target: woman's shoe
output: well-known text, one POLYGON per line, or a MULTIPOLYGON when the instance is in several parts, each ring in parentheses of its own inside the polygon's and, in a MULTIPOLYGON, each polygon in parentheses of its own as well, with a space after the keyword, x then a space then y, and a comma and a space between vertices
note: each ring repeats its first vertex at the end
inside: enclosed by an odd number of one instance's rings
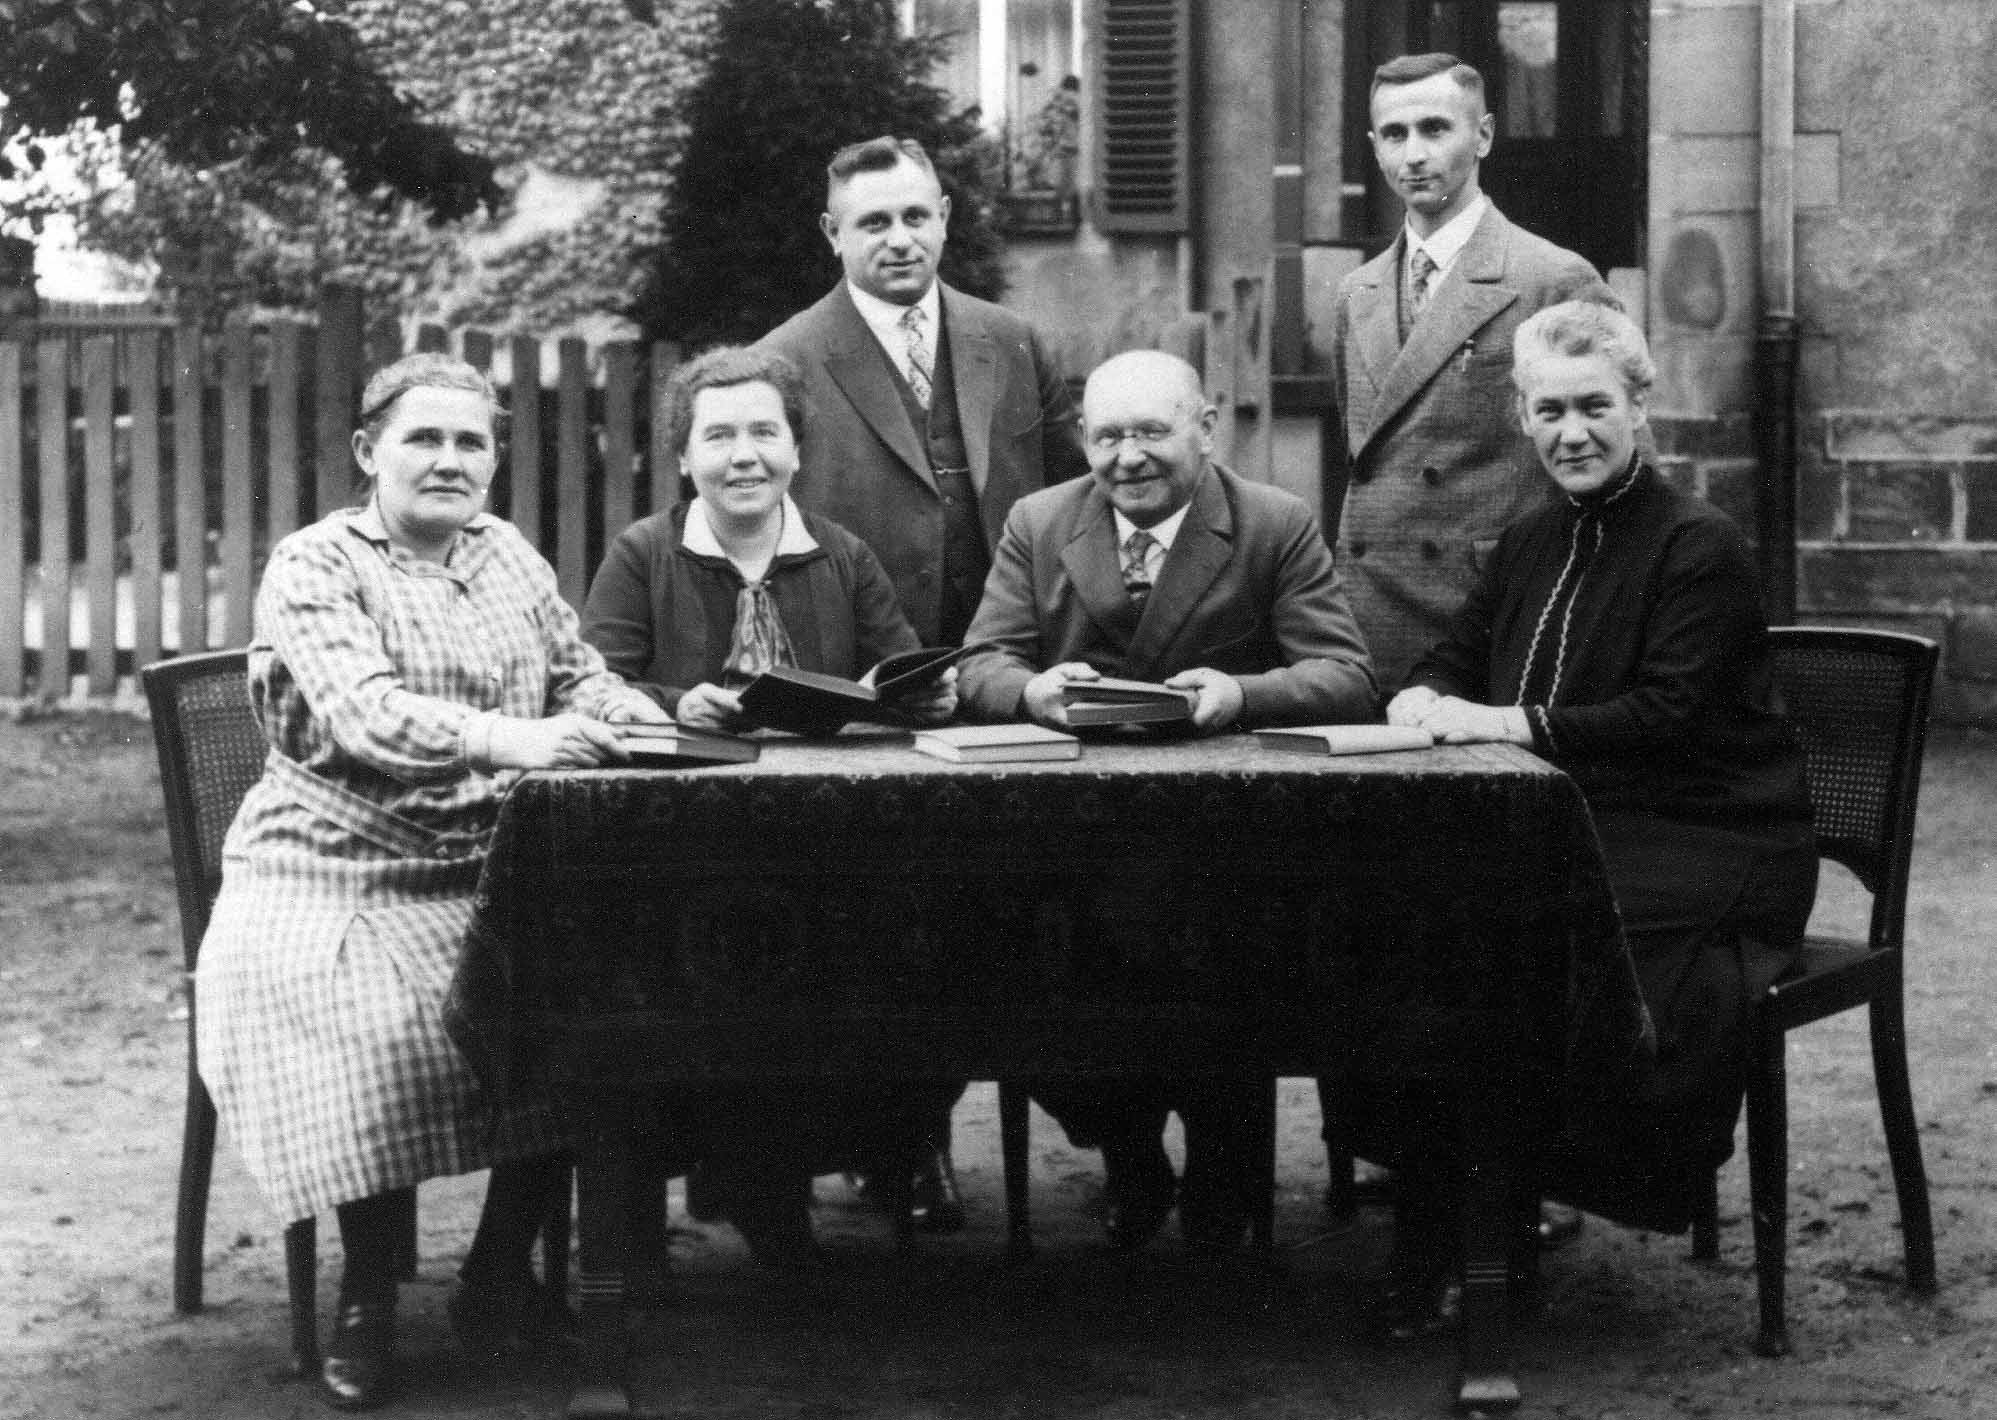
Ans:
POLYGON ((394 1299, 384 1301, 368 1302, 343 1302, 338 1308, 330 1341, 321 1364, 319 1389, 331 1407, 349 1412, 377 1408, 389 1400, 393 1394, 394 1299))

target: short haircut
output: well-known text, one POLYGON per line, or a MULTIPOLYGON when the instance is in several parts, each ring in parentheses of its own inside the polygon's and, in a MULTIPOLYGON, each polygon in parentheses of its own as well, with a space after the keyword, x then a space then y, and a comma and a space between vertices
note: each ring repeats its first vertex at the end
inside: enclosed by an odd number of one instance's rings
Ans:
POLYGON ((676 369, 667 387, 664 419, 668 447, 678 454, 685 454, 691 433, 695 400, 701 391, 757 383, 768 384, 778 392, 793 439, 801 443, 805 432, 805 397, 803 381, 795 366, 782 355, 754 347, 720 346, 706 352, 676 369))
POLYGON ((1512 377, 1522 398, 1525 392, 1527 374, 1532 363, 1542 357, 1582 357, 1599 354, 1609 360, 1631 396, 1646 394, 1656 378, 1656 369, 1642 331, 1625 313, 1609 305, 1592 300, 1571 300, 1541 309, 1521 324, 1515 332, 1512 377))
POLYGON ((913 139, 882 135, 840 148, 827 166, 827 209, 830 210, 832 193, 859 173, 888 171, 904 162, 913 164, 934 179, 937 174, 932 161, 920 143, 913 139))
POLYGON ((468 391, 483 396, 491 415, 495 441, 504 435, 506 414, 489 379, 477 368, 464 361, 440 352, 419 351, 404 356, 377 370, 367 382, 362 393, 357 426, 372 445, 387 423, 396 400, 413 388, 438 388, 468 391))
POLYGON ((1474 97, 1480 114, 1486 109, 1485 82, 1481 72, 1452 54, 1441 52, 1430 52, 1419 54, 1401 55, 1384 63, 1375 70, 1369 92, 1369 103, 1381 87, 1411 84, 1442 74, 1448 75, 1460 88, 1474 97))

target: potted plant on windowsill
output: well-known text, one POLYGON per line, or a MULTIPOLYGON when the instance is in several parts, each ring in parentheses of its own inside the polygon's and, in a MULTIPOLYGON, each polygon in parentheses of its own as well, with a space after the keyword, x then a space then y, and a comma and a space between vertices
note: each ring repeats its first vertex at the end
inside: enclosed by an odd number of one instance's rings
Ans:
MULTIPOLYGON (((1013 233, 1062 235, 1076 231, 1080 218, 1075 176, 1080 143, 1080 80, 1071 74, 1065 77, 1028 124, 1016 153, 1019 184, 1010 186, 1001 198, 1013 233)), ((1037 72, 1032 65, 1023 65, 1022 74, 1037 72)))

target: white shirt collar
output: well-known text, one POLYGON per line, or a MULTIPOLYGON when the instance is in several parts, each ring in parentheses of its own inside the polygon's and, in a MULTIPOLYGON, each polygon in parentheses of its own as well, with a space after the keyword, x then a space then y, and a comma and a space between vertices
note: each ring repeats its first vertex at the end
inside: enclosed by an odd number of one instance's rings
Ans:
MULTIPOLYGON (((705 503, 697 497, 688 504, 681 544, 687 552, 728 559, 708 518, 705 503)), ((787 494, 781 506, 782 530, 773 558, 815 551, 820 546, 805 527, 800 510, 787 494)))
MULTIPOLYGON (((1145 529, 1158 544, 1161 556, 1169 551, 1190 509, 1191 504, 1189 499, 1186 504, 1158 523, 1145 529)), ((1112 509, 1118 544, 1119 550, 1137 528, 1121 511, 1112 509)))
MULTIPOLYGON (((862 290, 848 281, 847 288, 856 308, 895 367, 907 376, 906 341, 899 324, 908 307, 887 301, 862 290)), ((940 285, 933 280, 924 295, 914 304, 925 312, 924 331, 933 359, 940 331, 940 285)))
POLYGON ((1448 272, 1472 236, 1480 220, 1491 205, 1487 196, 1480 191, 1466 207, 1426 238, 1417 237, 1410 225, 1406 230, 1408 254, 1417 248, 1425 249, 1437 268, 1437 279, 1448 272))

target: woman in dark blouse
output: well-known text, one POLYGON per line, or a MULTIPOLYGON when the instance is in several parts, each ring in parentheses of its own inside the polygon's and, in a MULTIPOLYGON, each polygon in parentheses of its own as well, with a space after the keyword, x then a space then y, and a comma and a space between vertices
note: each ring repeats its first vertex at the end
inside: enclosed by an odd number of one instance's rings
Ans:
POLYGON ((1425 726, 1444 742, 1506 741, 1528 746, 1574 777, 1591 809, 1658 1044, 1657 1077, 1645 1096, 1571 1129, 1549 1163, 1548 1192, 1608 1215, 1655 1229, 1682 1230, 1701 1182, 1729 1155, 1742 1093, 1750 1003, 1784 970, 1802 935, 1813 900, 1818 869, 1801 752, 1782 714, 1754 560, 1738 527, 1708 503, 1670 487, 1637 451, 1654 369, 1640 331, 1617 310, 1575 301, 1540 311, 1516 332, 1514 373, 1522 421, 1560 494, 1503 532, 1472 594, 1387 708, 1390 723, 1425 726))

